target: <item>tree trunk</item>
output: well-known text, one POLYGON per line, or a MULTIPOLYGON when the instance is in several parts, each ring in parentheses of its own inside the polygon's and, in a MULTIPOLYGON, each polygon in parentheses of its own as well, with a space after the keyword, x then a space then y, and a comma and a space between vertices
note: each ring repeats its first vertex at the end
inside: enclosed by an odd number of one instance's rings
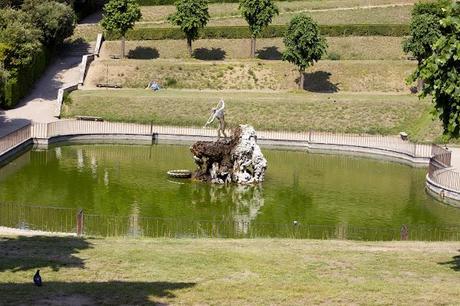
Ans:
POLYGON ((126 37, 122 36, 121 41, 121 58, 123 59, 125 56, 125 38, 126 37))
POLYGON ((421 92, 423 88, 424 84, 424 80, 420 79, 418 79, 417 82, 417 92, 421 92))
POLYGON ((256 48, 256 37, 252 37, 251 42, 251 58, 255 58, 256 48))
POLYGON ((189 38, 187 38, 187 43, 188 51, 191 58, 193 54, 192 47, 192 40, 189 38))
POLYGON ((305 71, 302 69, 300 69, 299 72, 300 75, 299 80, 299 89, 303 90, 304 86, 304 75, 305 71))
MULTIPOLYGON (((421 92, 423 88, 424 82, 423 80, 419 78, 417 81, 417 86, 416 86, 418 94, 419 93, 421 92)), ((418 66, 419 68, 423 60, 422 59, 418 59, 418 66)))

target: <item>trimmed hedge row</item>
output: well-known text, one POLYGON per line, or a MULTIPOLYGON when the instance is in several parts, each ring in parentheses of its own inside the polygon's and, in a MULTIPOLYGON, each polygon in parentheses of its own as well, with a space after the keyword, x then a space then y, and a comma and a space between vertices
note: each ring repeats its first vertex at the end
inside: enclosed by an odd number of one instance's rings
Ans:
MULTIPOLYGON (((336 36, 405 36, 409 34, 409 26, 404 24, 369 24, 356 24, 352 25, 320 25, 321 34, 331 37, 336 36)), ((126 40, 151 40, 174 39, 185 39, 184 33, 178 28, 139 27, 129 30, 126 36, 126 40)), ((200 31, 200 38, 214 38, 235 39, 250 38, 251 36, 247 26, 234 26, 230 27, 220 26, 214 27, 207 27, 200 31)), ((266 38, 283 37, 287 27, 286 25, 271 25, 260 36, 260 38, 266 38)), ((105 37, 108 40, 116 40, 120 38, 119 36, 106 34, 105 37)))
MULTIPOLYGON (((174 3, 178 0, 137 0, 138 4, 142 6, 147 6, 166 5, 174 5, 174 3)), ((240 1, 238 0, 208 0, 209 3, 237 3, 240 1)), ((276 0, 279 1, 299 1, 297 0, 276 0)))
POLYGON ((34 58, 30 65, 20 67, 9 72, 9 76, 5 81, 1 89, 3 93, 0 93, 1 100, 0 103, 2 107, 7 109, 15 107, 18 102, 25 96, 26 96, 36 80, 39 79, 43 72, 44 72, 51 57, 51 52, 43 48, 35 54, 34 58))

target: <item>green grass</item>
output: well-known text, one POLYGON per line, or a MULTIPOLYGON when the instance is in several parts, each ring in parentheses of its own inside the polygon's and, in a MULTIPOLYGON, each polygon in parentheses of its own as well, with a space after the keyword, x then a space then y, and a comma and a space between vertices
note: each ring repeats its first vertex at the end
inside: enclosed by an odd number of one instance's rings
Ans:
MULTIPOLYGON (((99 83, 116 83, 128 88, 145 88, 152 79, 158 80, 160 84, 164 85, 167 78, 176 80, 175 88, 225 90, 293 90, 298 88, 299 73, 295 67, 287 62, 254 60, 222 61, 213 62, 209 61, 164 59, 150 60, 105 60, 101 59, 92 63, 85 82, 85 86, 94 87, 99 83)), ((363 61, 333 61, 325 60, 317 63, 307 70, 304 88, 311 92, 333 92, 337 91, 364 92, 409 92, 409 87, 405 82, 406 78, 415 70, 415 62, 401 60, 363 61)))
POLYGON ((92 42, 96 41, 98 33, 103 33, 103 29, 100 25, 96 24, 97 25, 77 25, 74 31, 74 34, 67 40, 71 42, 74 41, 79 41, 81 40, 85 42, 92 42))
MULTIPOLYGON (((341 60, 395 60, 408 58, 402 50, 402 44, 403 38, 399 37, 369 36, 367 37, 328 37, 327 42, 329 47, 325 59, 331 58, 331 54, 338 54, 341 60)), ((204 60, 239 59, 249 58, 250 39, 201 39, 194 42, 193 46, 196 53, 195 58, 204 60)), ((126 51, 130 58, 139 59, 172 58, 181 58, 185 59, 189 57, 185 40, 150 40, 146 41, 126 41, 126 51)), ((281 60, 281 54, 284 50, 283 38, 274 38, 272 39, 257 39, 258 57, 262 59, 281 60)), ((102 48, 100 57, 107 60, 112 55, 120 54, 120 41, 105 41, 102 48)))
POLYGON ((86 90, 73 92, 70 96, 71 103, 64 106, 64 117, 72 117, 79 115, 99 116, 110 121, 149 123, 153 120, 155 124, 201 127, 207 119, 210 110, 222 96, 226 102, 226 119, 231 126, 246 123, 254 125, 256 129, 265 130, 320 131, 368 133, 396 134, 403 130, 410 131, 412 137, 428 141, 433 139, 425 139, 425 133, 433 128, 426 129, 427 121, 420 122, 420 118, 425 118, 431 105, 427 102, 419 101, 417 97, 408 95, 380 94, 356 94, 350 93, 328 94, 315 94, 279 92, 210 91, 164 90, 157 92, 141 89, 125 89, 121 90, 86 90))
POLYGON ((43 305, 136 304, 265 305, 358 304, 366 305, 383 304, 445 305, 458 303, 460 293, 457 286, 460 266, 458 244, 445 242, 433 243, 411 242, 370 242, 256 239, 250 240, 186 239, 86 239, 55 237, 25 237, 1 236, 0 241, 0 291, 2 295, 2 305, 43 305), (35 287, 31 281, 36 269, 40 269, 44 282, 43 287, 35 287))

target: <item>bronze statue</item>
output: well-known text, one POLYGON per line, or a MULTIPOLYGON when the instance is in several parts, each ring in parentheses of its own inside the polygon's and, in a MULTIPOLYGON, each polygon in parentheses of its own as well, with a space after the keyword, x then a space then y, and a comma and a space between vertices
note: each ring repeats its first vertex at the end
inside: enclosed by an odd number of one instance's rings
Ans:
POLYGON ((203 128, 207 127, 209 124, 213 123, 216 118, 218 119, 219 123, 218 134, 218 138, 221 138, 221 133, 223 134, 224 138, 228 138, 225 132, 226 125, 225 120, 225 112, 224 114, 225 103, 223 99, 222 98, 219 102, 218 106, 214 108, 212 108, 211 115, 207 122, 206 123, 203 128))

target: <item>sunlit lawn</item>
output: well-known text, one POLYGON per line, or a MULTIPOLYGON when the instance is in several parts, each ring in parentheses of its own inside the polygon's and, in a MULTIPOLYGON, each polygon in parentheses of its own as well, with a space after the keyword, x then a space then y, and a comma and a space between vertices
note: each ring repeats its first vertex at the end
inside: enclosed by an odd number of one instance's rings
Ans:
POLYGON ((306 131, 361 132, 389 134, 396 134, 403 129, 419 140, 437 137, 440 132, 439 126, 431 121, 428 111, 430 105, 428 101, 419 101, 417 97, 412 95, 339 93, 340 94, 312 94, 281 92, 219 91, 162 90, 158 92, 142 89, 124 89, 120 90, 90 90, 76 91, 70 95, 70 101, 64 108, 64 116, 69 117, 80 115, 99 116, 110 121, 117 121, 147 123, 153 122, 157 124, 201 127, 207 119, 210 110, 222 96, 226 101, 226 119, 231 126, 248 122, 261 130, 306 131))
POLYGON ((457 304, 460 299, 458 281, 460 265, 458 243, 386 242, 365 242, 255 239, 251 240, 187 239, 91 239, 36 237, 4 237, 0 239, 0 288, 2 305, 39 305, 150 304, 157 303, 215 305, 246 305, 373 304, 410 304, 417 305, 440 304, 457 304), (43 287, 34 287, 31 276, 40 268, 44 283, 43 287))

